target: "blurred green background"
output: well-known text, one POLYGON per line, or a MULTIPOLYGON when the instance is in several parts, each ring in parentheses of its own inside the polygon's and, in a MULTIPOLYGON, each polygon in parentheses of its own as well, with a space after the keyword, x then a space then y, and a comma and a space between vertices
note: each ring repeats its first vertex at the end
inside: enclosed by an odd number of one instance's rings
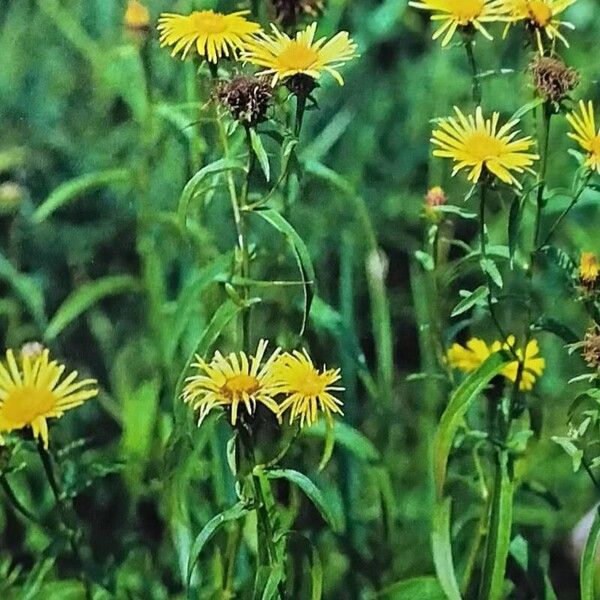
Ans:
MULTIPOLYGON (((206 274, 216 260, 226 270, 235 238, 228 205, 217 192, 199 213, 193 234, 183 234, 172 217, 184 184, 200 165, 217 157, 213 139, 198 127, 196 79, 192 63, 175 60, 159 47, 154 27, 146 46, 122 26, 125 3, 115 0, 0 0, 0 321, 4 347, 18 347, 28 340, 42 340, 64 361, 101 381, 101 397, 69 415, 51 432, 58 448, 82 438, 84 442, 63 459, 78 514, 82 517, 96 564, 112 574, 119 598, 183 598, 180 567, 192 534, 232 500, 232 485, 224 461, 224 423, 194 433, 194 451, 170 456, 180 468, 165 467, 164 451, 172 426, 172 391, 189 350, 223 298, 222 285, 206 274), (74 291, 105 277, 112 291, 79 311, 63 304, 74 291), (58 188, 57 209, 42 214, 36 209, 58 188), (60 187, 74 181, 80 192, 60 187), (97 181, 77 179, 101 172, 97 181), (152 84, 148 97, 145 80, 150 73, 152 84)), ((347 421, 374 443, 361 458, 339 444, 326 471, 316 473, 322 441, 306 435, 286 460, 315 479, 345 516, 344 534, 331 535, 308 505, 300 514, 298 528, 309 531, 325 562, 326 598, 366 598, 403 578, 434 573, 429 545, 432 493, 428 463, 431 437, 450 388, 439 372, 430 341, 431 323, 440 320, 445 346, 468 330, 491 341, 485 316, 476 313, 470 322, 448 319, 459 289, 478 286, 476 273, 468 274, 438 297, 414 254, 423 244, 422 200, 429 186, 443 185, 451 203, 460 204, 468 189, 462 177, 451 179, 448 163, 430 158, 431 118, 448 115, 454 105, 470 108, 470 78, 463 50, 458 44, 443 51, 432 39, 427 17, 401 0, 330 0, 318 27, 325 35, 346 28, 358 43, 361 57, 343 68, 344 88, 325 78, 302 133, 301 154, 305 170, 288 217, 308 245, 316 270, 319 289, 306 339, 317 361, 343 367, 347 421), (368 394, 364 384, 367 370, 375 377, 377 394, 368 394), (406 381, 407 376, 418 371, 429 376, 406 381)), ((569 531, 594 502, 586 475, 572 473, 570 462, 549 436, 565 432, 566 408, 578 389, 565 383, 584 369, 578 356, 568 357, 561 339, 540 333, 540 342, 548 367, 531 400, 543 422, 542 434, 530 443, 526 470, 533 489, 519 489, 515 528, 546 554, 560 599, 573 597, 576 573, 564 543, 569 531)), ((2 597, 18 597, 25 578, 35 597, 68 598, 74 566, 51 545, 43 529, 24 523, 5 502, 0 504, 0 564, 2 597)), ((477 39, 476 52, 481 71, 511 69, 509 73, 483 79, 484 107, 508 116, 532 98, 527 49, 516 27, 503 41, 501 27, 494 27, 495 42, 477 39)), ((577 31, 567 33, 572 48, 559 51, 582 75, 575 97, 598 100, 600 12, 597 0, 580 0, 567 12, 577 31)), ((257 316, 256 333, 287 346, 296 342, 301 304, 297 291, 277 291, 257 316)), ((538 311, 562 320, 581 336, 588 324, 584 312, 551 268, 535 282, 538 311)), ((575 257, 581 249, 600 252, 598 194, 589 193, 562 229, 558 244, 575 257)), ((35 455, 22 451, 27 467, 12 476, 21 497, 41 515, 53 506, 35 455)), ((574 170, 564 119, 556 119, 551 138, 550 186, 568 186, 574 170)), ((295 276, 294 265, 280 241, 258 227, 253 234, 272 277, 295 276)), ((504 244, 510 198, 492 205, 491 241, 504 244)), ((185 12, 214 2, 148 1, 154 23, 161 11, 185 12)), ((203 560, 204 597, 211 597, 211 582, 219 577, 218 549, 203 560)), ((476 236, 474 223, 456 218, 451 226, 456 238, 470 242, 476 236)), ((508 303, 502 317, 516 329, 522 326, 519 308, 508 303)), ((248 557, 238 576, 243 583, 252 564, 248 557)), ((533 135, 534 121, 526 116, 522 127, 533 135)), ((222 2, 221 11, 239 7, 222 2)))

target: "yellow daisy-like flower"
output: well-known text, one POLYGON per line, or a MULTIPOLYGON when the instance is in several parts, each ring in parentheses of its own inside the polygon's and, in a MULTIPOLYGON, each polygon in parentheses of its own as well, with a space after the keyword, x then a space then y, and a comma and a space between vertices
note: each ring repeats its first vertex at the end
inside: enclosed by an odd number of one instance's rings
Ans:
POLYGON ((246 43, 242 56, 243 60, 260 67, 265 68, 256 75, 273 75, 272 85, 276 84, 278 80, 283 80, 297 74, 303 74, 317 80, 323 71, 332 75, 340 85, 343 85, 343 80, 337 69, 345 63, 358 56, 356 52, 358 46, 350 39, 348 32, 339 32, 327 42, 324 37, 314 41, 317 24, 313 23, 292 38, 278 30, 275 25, 271 25, 273 32, 272 36, 262 32, 246 43))
MULTIPOLYGON (((516 382, 520 362, 523 362, 523 367, 519 389, 522 391, 528 391, 533 389, 536 379, 542 375, 545 368, 545 359, 539 356, 539 345, 537 340, 529 340, 524 353, 522 349, 516 349, 516 354, 519 359, 508 364, 501 373, 505 377, 512 382, 516 382)), ((515 336, 509 335, 505 344, 498 341, 494 342, 490 348, 492 353, 497 352, 501 349, 508 351, 515 346, 515 336)))
POLYGON ((584 284, 592 286, 596 281, 600 272, 600 267, 596 255, 591 252, 582 252, 580 259, 579 272, 579 277, 584 284))
POLYGON ((534 32, 540 54, 544 54, 543 40, 542 33, 552 42, 558 39, 563 42, 565 46, 569 47, 568 41, 560 32, 559 27, 574 29, 573 24, 560 20, 559 15, 577 0, 504 0, 506 10, 511 22, 524 21, 534 32))
POLYGON ((161 47, 172 46, 172 57, 182 51, 182 60, 186 57, 188 53, 194 46, 199 56, 206 57, 209 62, 215 63, 222 57, 236 56, 237 51, 242 49, 245 42, 249 40, 252 34, 259 32, 261 28, 258 24, 245 19, 243 15, 249 14, 248 10, 227 14, 218 13, 211 10, 195 11, 188 15, 183 15, 171 13, 164 13, 160 16, 158 26, 161 47))
POLYGON ((20 367, 11 349, 6 351, 6 364, 0 363, 0 433, 31 427, 34 436, 42 440, 44 447, 47 448, 49 439, 47 419, 60 418, 68 410, 82 405, 86 400, 96 396, 98 392, 95 379, 77 380, 78 372, 72 372, 61 381, 65 366, 54 360, 49 361, 49 351, 44 349, 40 352, 23 352, 20 367))
POLYGON ((498 128, 499 114, 495 111, 490 119, 484 119, 481 107, 477 107, 475 115, 466 116, 455 106, 456 117, 449 117, 439 120, 437 129, 432 132, 431 142, 439 147, 432 152, 435 156, 453 159, 456 164, 452 175, 465 168, 471 168, 467 178, 474 183, 479 180, 484 169, 506 183, 521 188, 520 184, 511 172, 522 173, 526 170, 532 172, 530 167, 540 156, 526 152, 535 144, 530 136, 515 139, 519 131, 510 131, 519 123, 515 119, 498 128))
POLYGON ((576 141, 587 154, 585 164, 589 169, 597 171, 600 175, 600 129, 596 129, 595 119, 593 105, 590 100, 587 105, 583 101, 579 101, 579 106, 580 114, 573 112, 569 113, 566 117, 574 132, 568 133, 569 137, 576 141))
POLYGON ((136 31, 144 30, 148 28, 150 23, 150 15, 146 6, 137 0, 129 0, 124 17, 125 26, 129 29, 136 31))
POLYGON ((468 373, 475 371, 491 354, 490 350, 485 342, 478 338, 470 338, 467 342, 465 347, 455 342, 448 351, 446 357, 448 363, 450 367, 468 373))
POLYGON ((200 373, 187 378, 182 397, 184 401, 199 411, 199 426, 213 408, 220 406, 230 409, 231 425, 237 422, 240 402, 249 415, 253 413, 258 403, 262 403, 275 414, 279 415, 279 407, 273 398, 279 392, 273 373, 273 365, 280 352, 278 347, 262 366, 261 365, 268 342, 260 339, 255 356, 247 356, 244 352, 232 353, 225 358, 218 350, 209 364, 196 354, 196 362, 192 364, 200 373))
POLYGON ((318 420, 320 411, 324 414, 327 420, 331 421, 333 414, 343 414, 341 407, 344 403, 330 393, 343 391, 344 387, 332 385, 341 379, 340 369, 328 369, 324 368, 320 371, 316 368, 307 352, 294 351, 290 354, 284 354, 277 360, 274 371, 278 381, 279 391, 288 396, 279 406, 280 416, 289 410, 290 414, 289 422, 300 419, 300 426, 311 425, 318 420))
MULTIPOLYGON (((478 338, 472 338, 463 346, 457 343, 453 344, 446 354, 446 359, 450 367, 469 373, 475 371, 490 355, 503 349, 508 351, 515 346, 515 337, 511 335, 504 344, 499 341, 495 341, 489 346, 482 340, 478 338)), ((503 376, 514 383, 518 375, 519 362, 524 360, 523 370, 519 387, 521 391, 528 391, 532 389, 537 377, 541 376, 545 367, 545 361, 542 357, 538 357, 539 347, 537 340, 532 340, 528 343, 524 354, 522 349, 516 349, 515 352, 519 359, 509 363, 501 372, 503 376)))
POLYGON ((479 31, 489 40, 493 39, 483 24, 498 21, 506 21, 506 10, 504 6, 504 0, 423 0, 409 2, 409 6, 434 12, 431 17, 431 21, 441 21, 442 23, 432 36, 434 41, 443 35, 442 47, 447 46, 457 29, 473 28, 479 31))

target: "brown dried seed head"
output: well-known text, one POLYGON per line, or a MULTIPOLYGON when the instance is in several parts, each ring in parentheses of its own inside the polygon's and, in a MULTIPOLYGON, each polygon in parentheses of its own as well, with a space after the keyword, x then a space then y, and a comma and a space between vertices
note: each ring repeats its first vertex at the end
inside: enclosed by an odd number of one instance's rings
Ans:
POLYGON ((271 0, 271 4, 275 18, 279 23, 285 27, 289 27, 295 25, 304 17, 316 18, 323 13, 324 8, 324 4, 323 0, 271 0))
POLYGON ((273 95, 273 88, 264 79, 246 76, 239 76, 227 82, 222 82, 215 87, 214 95, 221 104, 228 108, 234 118, 243 124, 252 127, 264 120, 273 95))
POLYGON ((596 369, 600 369, 600 326, 595 324, 589 328, 585 335, 582 348, 582 356, 589 367, 596 369))
POLYGON ((579 73, 574 69, 568 66, 560 59, 536 55, 530 66, 530 71, 532 72, 534 84, 540 96, 555 103, 561 102, 570 92, 576 88, 579 83, 579 73))

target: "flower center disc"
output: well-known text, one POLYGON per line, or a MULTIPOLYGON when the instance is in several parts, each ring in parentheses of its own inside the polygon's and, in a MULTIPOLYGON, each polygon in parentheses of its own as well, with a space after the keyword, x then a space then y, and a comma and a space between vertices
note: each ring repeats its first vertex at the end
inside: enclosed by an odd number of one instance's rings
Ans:
POLYGON ((5 400, 1 410, 3 419, 16 425, 30 423, 37 417, 48 413, 55 406, 55 399, 54 395, 51 391, 44 389, 40 389, 33 386, 24 386, 16 389, 10 392, 5 400))
POLYGON ((227 28, 226 21, 224 15, 210 11, 194 11, 191 16, 192 21, 197 31, 206 34, 212 34, 223 33, 227 28))
POLYGON ((279 56, 279 64, 286 69, 293 70, 306 70, 312 67, 315 63, 318 57, 318 55, 316 51, 296 41, 292 41, 289 45, 279 56))
POLYGON ((227 395, 231 397, 239 396, 243 394, 251 395, 253 393, 259 388, 259 382, 255 377, 248 375, 242 373, 229 377, 223 386, 222 391, 227 395))
POLYGON ((535 25, 539 27, 545 27, 552 21, 552 9, 542 0, 531 0, 528 4, 528 8, 530 16, 535 25))
POLYGON ((454 7, 453 5, 452 11, 456 18, 460 20, 461 24, 465 24, 470 21, 480 16, 484 8, 484 0, 456 0, 454 7))
POLYGON ((297 381, 297 390, 304 396, 317 396, 323 393, 324 387, 321 377, 315 371, 310 371, 303 377, 297 381))
POLYGON ((476 132, 465 140, 465 145, 468 150, 468 152, 475 160, 483 162, 490 159, 499 157, 501 155, 503 148, 502 142, 486 133, 476 132))

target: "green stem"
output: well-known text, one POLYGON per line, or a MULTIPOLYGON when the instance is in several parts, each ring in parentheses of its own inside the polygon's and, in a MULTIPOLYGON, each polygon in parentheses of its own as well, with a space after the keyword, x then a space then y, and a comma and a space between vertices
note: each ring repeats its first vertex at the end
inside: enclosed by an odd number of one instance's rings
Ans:
POLYGON ((73 509, 66 504, 55 475, 52 459, 50 454, 40 441, 37 446, 46 477, 54 496, 56 504, 62 524, 67 532, 73 555, 77 562, 80 568, 80 580, 84 587, 86 600, 92 600, 93 596, 91 586, 85 574, 85 563, 82 551, 79 545, 79 539, 81 532, 72 524, 76 519, 73 509))
POLYGON ((538 181, 537 200, 534 240, 534 248, 537 248, 538 241, 540 236, 542 211, 544 207, 544 193, 546 185, 546 178, 548 161, 549 147, 550 129, 552 113, 550 105, 547 101, 543 106, 543 130, 542 153, 538 181))
POLYGON ((480 106, 482 101, 482 96, 481 81, 480 81, 478 68, 474 54, 474 43, 472 34, 465 34, 465 39, 464 44, 468 60, 472 75, 472 90, 473 100, 477 106, 480 106))
POLYGON ((0 486, 11 504, 17 512, 30 521, 38 525, 42 525, 39 519, 24 506, 18 499, 4 473, 0 477, 0 486))
POLYGON ((306 107, 307 97, 305 94, 297 94, 296 97, 296 104, 295 123, 294 132, 296 138, 299 138, 301 130, 306 107))
POLYGON ((577 191, 568 207, 564 209, 552 226, 542 242, 536 247, 536 252, 538 252, 547 245, 564 219, 579 200, 582 194, 585 190, 592 174, 591 170, 586 176, 580 187, 577 191))

